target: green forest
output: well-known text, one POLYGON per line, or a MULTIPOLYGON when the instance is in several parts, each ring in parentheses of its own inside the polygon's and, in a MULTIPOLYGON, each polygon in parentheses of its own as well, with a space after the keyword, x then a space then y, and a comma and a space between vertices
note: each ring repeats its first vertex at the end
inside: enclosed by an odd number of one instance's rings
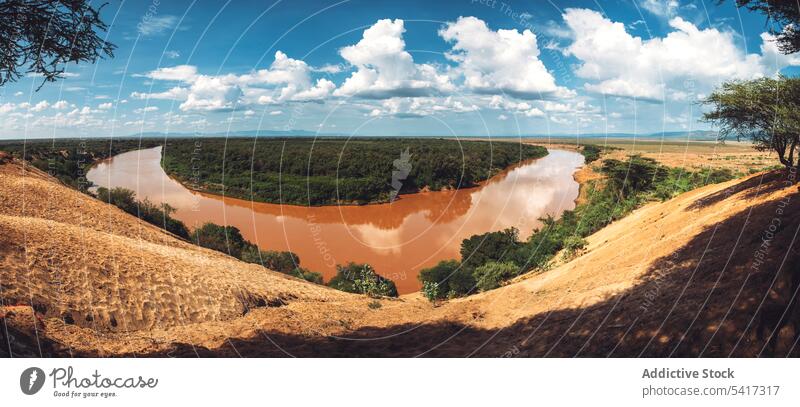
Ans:
POLYGON ((84 192, 92 185, 86 180, 85 176, 91 166, 98 161, 129 151, 155 147, 163 144, 163 139, 147 138, 140 139, 123 139, 119 140, 99 139, 64 139, 32 140, 22 141, 18 140, 0 141, 0 151, 5 151, 20 159, 27 160, 35 167, 57 178, 65 184, 84 192))
POLYGON ((470 187, 521 161, 542 157, 547 154, 546 148, 515 143, 404 138, 384 139, 322 139, 272 138, 268 139, 204 139, 191 142, 184 140, 169 140, 163 152, 163 166, 167 173, 195 189, 255 201, 315 206, 335 204, 362 204, 391 201, 397 194, 412 193, 425 189, 436 190, 470 187))

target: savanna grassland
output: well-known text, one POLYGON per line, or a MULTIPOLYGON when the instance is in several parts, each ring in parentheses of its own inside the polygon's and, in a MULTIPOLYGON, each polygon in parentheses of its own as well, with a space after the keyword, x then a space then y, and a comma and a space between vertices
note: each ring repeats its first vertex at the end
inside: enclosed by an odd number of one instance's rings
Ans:
MULTIPOLYGON (((752 143, 745 141, 726 141, 722 143, 714 141, 699 141, 668 139, 596 138, 590 138, 578 139, 574 137, 564 137, 562 138, 536 139, 522 139, 522 143, 548 147, 574 150, 582 145, 590 144, 604 147, 607 153, 605 158, 624 159, 628 156, 637 154, 653 159, 666 166, 693 169, 711 168, 726 169, 745 174, 774 167, 777 163, 775 153, 771 151, 759 151, 754 149, 752 143)), ((519 138, 514 140, 520 142, 519 138)))

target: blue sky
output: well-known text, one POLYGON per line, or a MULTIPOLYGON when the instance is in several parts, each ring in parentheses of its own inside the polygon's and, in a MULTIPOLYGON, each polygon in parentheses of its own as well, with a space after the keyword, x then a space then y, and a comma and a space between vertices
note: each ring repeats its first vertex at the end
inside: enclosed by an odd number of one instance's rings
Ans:
POLYGON ((42 78, 29 76, 0 88, 0 138, 85 137, 125 136, 145 132, 209 132, 298 129, 341 134, 376 135, 511 136, 525 134, 645 133, 708 129, 698 119, 702 112, 696 102, 723 81, 793 73, 800 58, 779 55, 766 30, 764 17, 734 8, 733 2, 660 0, 564 1, 303 1, 113 1, 102 12, 110 26, 107 38, 118 46, 113 59, 67 67, 67 78, 38 90, 42 78))

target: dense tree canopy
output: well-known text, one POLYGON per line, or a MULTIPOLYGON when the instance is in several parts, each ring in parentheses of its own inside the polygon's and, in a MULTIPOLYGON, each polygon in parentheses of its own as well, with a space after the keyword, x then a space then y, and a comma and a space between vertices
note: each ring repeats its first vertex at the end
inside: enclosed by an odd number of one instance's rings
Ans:
POLYGON ((800 79, 781 76, 776 79, 764 78, 747 81, 733 81, 725 83, 702 102, 711 106, 712 110, 704 114, 704 119, 719 126, 721 139, 732 136, 751 140, 759 151, 772 150, 776 152, 781 163, 788 168, 798 166, 797 151, 800 129, 800 79))
POLYGON ((193 188, 213 193, 224 193, 228 196, 265 202, 307 205, 327 205, 341 203, 366 203, 391 201, 399 194, 416 192, 424 189, 437 190, 470 187, 523 160, 542 157, 548 153, 543 147, 507 142, 465 141, 409 138, 307 139, 300 138, 228 139, 203 139, 199 149, 191 140, 169 140, 165 149, 162 164, 168 174, 178 179, 192 183, 193 188))
POLYGON ((107 25, 100 19, 100 11, 104 6, 93 6, 91 1, 81 0, 0 0, 0 85, 16 80, 28 73, 40 75, 44 78, 44 82, 53 81, 63 76, 68 62, 93 62, 104 56, 113 56, 114 45, 102 38, 98 33, 107 30, 107 25))
POLYGON ((84 192, 93 185, 86 179, 86 174, 91 166, 101 160, 129 151, 162 145, 163 141, 155 139, 133 139, 123 140, 101 139, 77 139, 58 138, 54 139, 28 140, 0 140, 0 150, 10 153, 17 158, 26 160, 35 167, 57 178, 62 182, 84 192))
POLYGON ((636 193, 647 190, 660 179, 666 176, 666 169, 658 165, 655 160, 637 155, 633 155, 626 161, 611 159, 604 160, 600 170, 607 177, 607 181, 611 190, 618 194, 619 199, 623 199, 636 193))
MULTIPOLYGON (((774 24, 773 33, 776 37, 779 50, 786 54, 794 53, 800 50, 800 33, 797 26, 800 21, 800 3, 796 0, 736 0, 737 6, 762 13, 768 18, 768 22, 774 24)), ((725 0, 719 0, 721 4, 725 0)))

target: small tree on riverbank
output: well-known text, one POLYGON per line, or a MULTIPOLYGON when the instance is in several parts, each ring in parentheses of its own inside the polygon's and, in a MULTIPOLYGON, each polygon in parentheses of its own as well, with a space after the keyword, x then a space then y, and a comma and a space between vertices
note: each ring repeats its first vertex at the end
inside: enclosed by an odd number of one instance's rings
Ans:
POLYGON ((756 149, 763 151, 771 150, 776 152, 781 163, 788 169, 797 168, 799 160, 797 148, 800 141, 800 78, 790 78, 781 76, 776 79, 770 78, 763 78, 747 81, 733 81, 725 83, 701 103, 712 107, 712 110, 704 114, 704 120, 719 126, 720 132, 719 138, 723 140, 732 136, 738 140, 745 139, 752 141, 756 149))

